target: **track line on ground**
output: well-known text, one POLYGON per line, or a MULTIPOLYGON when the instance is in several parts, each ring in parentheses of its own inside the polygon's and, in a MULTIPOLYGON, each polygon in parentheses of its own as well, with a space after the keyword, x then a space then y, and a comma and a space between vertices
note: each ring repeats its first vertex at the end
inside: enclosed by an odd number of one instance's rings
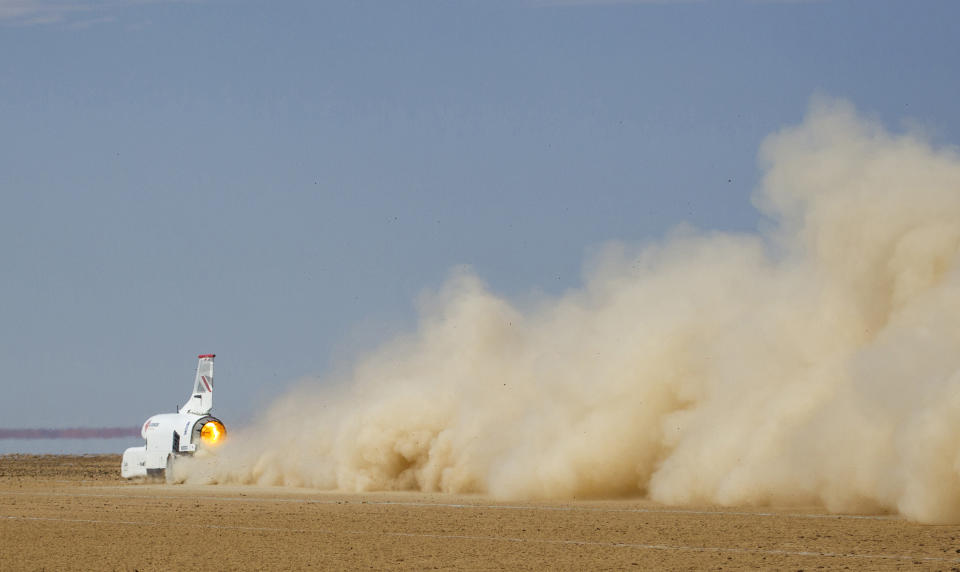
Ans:
MULTIPOLYGON (((305 529, 270 527, 251 527, 232 525, 200 524, 181 524, 177 526, 209 529, 266 532, 342 535, 371 536, 384 536, 449 540, 464 540, 559 545, 585 546, 683 552, 707 552, 737 554, 783 556, 843 558, 866 560, 881 560, 925 562, 960 563, 960 559, 936 557, 889 554, 869 554, 782 550, 774 549, 695 546, 588 541, 579 540, 547 539, 489 536, 455 535, 382 531, 378 532, 322 529, 305 529)), ((164 526, 163 523, 148 521, 108 520, 94 519, 75 519, 55 517, 39 517, 0 515, 0 520, 21 521, 60 522, 75 524, 98 524, 132 526, 164 526)))
POLYGON ((431 508, 550 511, 563 512, 638 513, 687 515, 696 516, 725 516, 772 517, 806 519, 838 519, 896 521, 902 520, 900 516, 878 515, 820 514, 708 510, 669 508, 616 508, 575 506, 527 505, 450 503, 439 503, 408 501, 380 501, 374 500, 352 501, 309 498, 281 498, 250 496, 222 496, 214 495, 190 496, 174 494, 168 495, 84 493, 37 492, 23 491, 0 491, 0 495, 109 498, 150 499, 172 500, 171 499, 220 501, 227 502, 255 502, 332 505, 337 504, 362 504, 388 506, 431 508))

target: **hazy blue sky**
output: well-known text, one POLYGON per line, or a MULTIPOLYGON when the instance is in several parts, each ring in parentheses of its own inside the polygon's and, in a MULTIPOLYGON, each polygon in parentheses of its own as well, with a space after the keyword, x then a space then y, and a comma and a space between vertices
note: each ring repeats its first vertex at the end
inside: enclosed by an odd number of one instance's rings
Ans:
POLYGON ((607 240, 653 240, 683 221, 707 229, 752 231, 762 223, 749 198, 758 180, 756 149, 765 136, 800 119, 814 93, 842 97, 895 130, 906 123, 926 129, 939 143, 960 144, 959 2, 772 2, 426 1, 422 2, 94 1, 0 0, 0 427, 134 426, 154 412, 172 410, 189 392, 197 353, 218 353, 216 411, 226 421, 246 419, 257 404, 299 377, 322 376, 361 349, 412 326, 419 292, 439 286, 452 267, 467 263, 499 293, 515 299, 578 287, 584 256, 607 240))

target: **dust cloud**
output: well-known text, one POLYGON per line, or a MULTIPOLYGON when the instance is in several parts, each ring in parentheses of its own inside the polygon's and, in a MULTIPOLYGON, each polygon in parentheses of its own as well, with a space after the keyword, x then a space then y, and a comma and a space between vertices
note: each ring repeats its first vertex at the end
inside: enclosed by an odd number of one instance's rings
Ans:
POLYGON ((278 399, 253 428, 234 434, 219 456, 183 465, 187 481, 294 485, 356 491, 411 489, 460 493, 479 492, 507 499, 578 498, 644 495, 667 504, 820 505, 838 512, 894 512, 925 522, 960 522, 960 156, 954 149, 938 149, 917 133, 892 133, 845 102, 816 98, 802 123, 769 136, 759 152, 763 178, 753 200, 770 223, 762 234, 732 234, 679 228, 659 242, 638 246, 610 244, 588 262, 583 288, 521 308, 490 292, 469 269, 456 269, 441 290, 424 298, 419 329, 365 356, 345 378, 301 387, 278 399))

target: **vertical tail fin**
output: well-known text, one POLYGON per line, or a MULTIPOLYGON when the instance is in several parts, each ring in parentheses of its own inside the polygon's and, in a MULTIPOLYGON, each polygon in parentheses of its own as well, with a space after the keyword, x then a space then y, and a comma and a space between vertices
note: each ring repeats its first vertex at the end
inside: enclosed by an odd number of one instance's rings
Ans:
POLYGON ((213 367, 215 354, 203 354, 198 356, 198 366, 192 393, 186 404, 178 410, 181 413, 192 413, 200 415, 207 414, 212 409, 213 401, 213 367))

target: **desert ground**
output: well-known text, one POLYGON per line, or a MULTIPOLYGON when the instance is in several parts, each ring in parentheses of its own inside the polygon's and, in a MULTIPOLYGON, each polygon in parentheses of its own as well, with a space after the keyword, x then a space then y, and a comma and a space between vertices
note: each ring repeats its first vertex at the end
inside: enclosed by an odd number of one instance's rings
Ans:
POLYGON ((281 487, 168 485, 156 482, 125 482, 118 477, 119 456, 44 456, 0 455, 0 570, 162 570, 185 569, 256 570, 274 569, 549 570, 729 570, 742 568, 788 570, 845 569, 905 569, 960 570, 960 526, 919 525, 891 515, 829 515, 821 509, 667 507, 641 499, 559 502, 502 502, 483 497, 414 493, 356 494, 281 487))

